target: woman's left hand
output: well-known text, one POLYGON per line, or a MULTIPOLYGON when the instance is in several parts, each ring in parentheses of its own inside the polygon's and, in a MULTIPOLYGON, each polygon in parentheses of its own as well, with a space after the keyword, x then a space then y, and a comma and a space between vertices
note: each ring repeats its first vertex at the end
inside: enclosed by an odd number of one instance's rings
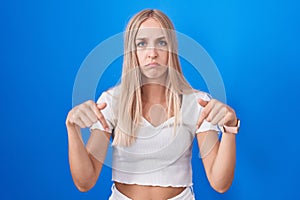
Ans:
POLYGON ((222 125, 231 126, 236 126, 237 124, 237 119, 235 111, 229 106, 215 99, 211 99, 210 101, 205 101, 201 99, 197 100, 201 106, 204 107, 201 113, 197 123, 197 128, 199 128, 203 122, 205 120, 213 124, 213 125, 224 126, 222 125))

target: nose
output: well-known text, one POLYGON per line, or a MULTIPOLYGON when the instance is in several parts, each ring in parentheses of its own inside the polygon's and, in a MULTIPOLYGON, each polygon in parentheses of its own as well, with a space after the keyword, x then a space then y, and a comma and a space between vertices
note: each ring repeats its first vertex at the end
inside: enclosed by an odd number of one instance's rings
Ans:
POLYGON ((147 51, 147 55, 149 59, 150 57, 152 59, 157 57, 158 56, 157 51, 155 47, 149 47, 147 51))

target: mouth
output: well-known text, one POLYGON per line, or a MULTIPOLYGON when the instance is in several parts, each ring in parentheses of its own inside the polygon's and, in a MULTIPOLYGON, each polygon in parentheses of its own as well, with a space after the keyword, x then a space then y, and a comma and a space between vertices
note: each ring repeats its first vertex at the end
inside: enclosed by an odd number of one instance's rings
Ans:
POLYGON ((146 67, 157 67, 161 65, 155 62, 153 62, 148 64, 147 63, 146 67))

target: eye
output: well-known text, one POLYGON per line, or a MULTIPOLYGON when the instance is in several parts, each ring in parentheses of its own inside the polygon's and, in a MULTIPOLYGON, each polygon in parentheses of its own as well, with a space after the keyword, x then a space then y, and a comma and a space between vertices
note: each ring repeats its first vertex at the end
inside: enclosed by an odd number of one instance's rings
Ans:
POLYGON ((161 40, 160 42, 159 40, 159 45, 162 46, 167 46, 167 42, 163 40, 161 40))
POLYGON ((137 43, 137 47, 142 47, 146 46, 146 43, 143 41, 137 43))

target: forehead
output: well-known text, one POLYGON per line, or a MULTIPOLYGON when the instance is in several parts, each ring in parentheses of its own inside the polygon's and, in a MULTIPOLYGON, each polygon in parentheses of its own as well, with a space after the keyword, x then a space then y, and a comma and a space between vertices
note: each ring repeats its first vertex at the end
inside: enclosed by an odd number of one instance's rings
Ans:
POLYGON ((163 29, 160 24, 159 22, 152 18, 148 18, 150 19, 145 20, 141 25, 138 31, 137 36, 138 37, 148 37, 146 38, 154 37, 163 36, 165 35, 163 29))

